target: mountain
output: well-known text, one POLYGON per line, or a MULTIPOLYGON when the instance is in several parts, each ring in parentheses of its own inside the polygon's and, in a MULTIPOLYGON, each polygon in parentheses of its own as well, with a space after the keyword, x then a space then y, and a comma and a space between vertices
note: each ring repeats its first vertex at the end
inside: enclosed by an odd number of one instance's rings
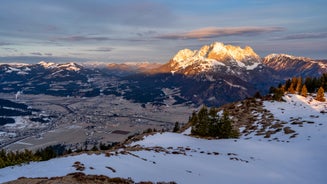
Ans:
POLYGON ((239 123, 238 127, 242 135, 237 139, 203 139, 189 136, 190 129, 182 133, 172 133, 168 132, 145 136, 140 140, 124 144, 122 148, 98 154, 85 154, 67 156, 42 162, 33 162, 29 164, 4 168, 0 169, 0 182, 2 183, 22 177, 51 177, 67 175, 69 173, 81 171, 86 174, 100 174, 115 177, 132 178, 135 182, 146 181, 158 182, 163 181, 174 181, 178 183, 217 183, 218 179, 222 183, 290 183, 305 184, 309 183, 324 184, 327 178, 325 172, 327 161, 326 155, 327 149, 327 140, 326 133, 327 129, 326 118, 327 114, 319 111, 326 111, 326 102, 315 101, 312 96, 304 97, 297 95, 284 95, 284 102, 256 99, 242 101, 225 106, 225 110, 240 112, 244 121, 237 121, 235 116, 230 117, 239 123))
POLYGON ((166 64, 159 68, 159 71, 163 72, 180 73, 187 75, 195 75, 201 72, 216 71, 224 71, 229 73, 233 73, 237 72, 233 69, 240 70, 253 70, 261 64, 261 58, 255 53, 251 47, 247 46, 243 49, 237 46, 228 45, 218 42, 211 43, 213 44, 203 46, 198 50, 192 51, 189 49, 185 49, 181 50, 166 64))
POLYGON ((198 50, 192 51, 189 49, 185 49, 178 51, 176 55, 167 63, 156 69, 152 70, 151 74, 162 73, 171 74, 182 79, 179 80, 186 82, 181 82, 179 86, 182 96, 198 104, 216 105, 220 105, 237 100, 240 100, 253 95, 256 92, 266 93, 268 88, 271 86, 276 85, 278 80, 273 77, 266 77, 269 76, 273 76, 273 70, 265 66, 262 62, 261 58, 256 54, 252 48, 248 46, 244 48, 237 46, 228 45, 218 42, 211 43, 213 44, 203 46, 198 50))
POLYGON ((271 86, 276 86, 289 78, 300 75, 304 77, 308 76, 315 77, 327 71, 327 61, 279 54, 272 54, 262 58, 249 46, 242 48, 238 46, 228 45, 218 42, 203 46, 197 50, 183 49, 179 51, 165 64, 139 63, 104 64, 98 65, 69 63, 59 64, 43 61, 37 64, 0 64, 0 92, 7 93, 15 93, 19 91, 29 94, 45 94, 61 96, 77 96, 86 97, 102 95, 112 95, 121 96, 126 99, 141 103, 151 103, 165 105, 164 100, 173 99, 178 103, 192 103, 198 105, 205 104, 209 106, 217 106, 236 101, 252 96, 258 91, 262 94, 266 94, 271 86), (166 94, 165 89, 176 91, 172 94, 166 94))
POLYGON ((98 75, 100 75, 100 71, 97 69, 92 69, 86 68, 78 64, 74 63, 57 64, 55 63, 41 61, 40 63, 36 64, 0 64, 0 92, 9 93, 15 93, 19 91, 29 94, 48 94, 58 96, 70 96, 75 95, 80 93, 80 89, 90 89, 88 93, 96 93, 91 95, 98 95, 100 90, 95 87, 96 86, 92 86, 91 80, 98 75))
POLYGON ((110 69, 122 70, 131 71, 142 72, 156 68, 157 68, 162 65, 157 63, 141 62, 129 62, 125 63, 112 63, 105 65, 110 69))
POLYGON ((276 71, 279 75, 285 78, 289 78, 293 76, 300 76, 304 77, 308 76, 315 77, 321 76, 323 73, 327 73, 327 60, 315 60, 310 58, 302 57, 298 57, 285 54, 270 54, 263 59, 263 64, 264 64, 269 67, 276 71))
POLYGON ((82 66, 72 62, 63 64, 58 64, 50 62, 41 61, 40 63, 39 61, 39 65, 43 67, 48 69, 65 70, 72 71, 76 71, 76 72, 81 70, 82 69, 84 68, 82 66))

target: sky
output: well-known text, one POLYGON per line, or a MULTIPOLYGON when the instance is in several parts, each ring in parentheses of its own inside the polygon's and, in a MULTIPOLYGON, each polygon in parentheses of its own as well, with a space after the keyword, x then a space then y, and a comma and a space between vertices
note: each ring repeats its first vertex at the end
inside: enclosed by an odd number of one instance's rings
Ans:
POLYGON ((188 48, 193 50, 216 41, 241 46, 251 46, 262 58, 271 53, 282 53, 319 59, 327 59, 327 25, 326 0, 236 0, 98 0, 1 0, 0 11, 0 62, 13 62, 36 63, 42 60, 56 62, 131 62, 167 62, 181 49, 188 48))

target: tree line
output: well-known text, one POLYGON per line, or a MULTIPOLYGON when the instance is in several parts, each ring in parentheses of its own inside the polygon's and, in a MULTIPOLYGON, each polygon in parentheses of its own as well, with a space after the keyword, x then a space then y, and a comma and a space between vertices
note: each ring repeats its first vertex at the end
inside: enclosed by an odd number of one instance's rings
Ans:
MULTIPOLYGON (((4 168, 5 167, 10 166, 37 161, 45 161, 54 158, 73 153, 72 149, 67 149, 65 145, 59 144, 55 145, 52 145, 38 150, 34 152, 30 150, 25 149, 24 151, 9 151, 3 150, 5 149, 0 150, 0 168, 4 168)), ((86 146, 84 149, 80 148, 74 151, 75 152, 80 153, 78 152, 88 151, 108 150, 118 144, 117 142, 107 144, 100 142, 99 146, 94 145, 90 150, 88 150, 86 146)))
POLYGON ((52 146, 49 146, 43 149, 38 149, 35 153, 30 150, 25 149, 24 151, 14 151, 16 152, 11 151, 7 152, 6 150, 2 149, 0 152, 0 168, 11 166, 19 164, 28 163, 32 161, 43 161, 60 156, 66 153, 65 150, 65 146, 61 145, 56 145, 52 146))
POLYGON ((278 88, 272 87, 270 89, 270 93, 273 94, 273 99, 278 101, 282 101, 282 96, 286 93, 294 94, 298 94, 303 96, 306 97, 310 93, 317 93, 316 97, 315 99, 319 101, 325 101, 324 91, 327 90, 327 73, 323 74, 321 75, 323 76, 317 77, 312 78, 307 76, 304 80, 302 77, 294 77, 290 79, 286 80, 287 81, 283 84, 279 84, 278 88))
POLYGON ((209 109, 205 106, 203 106, 198 113, 194 112, 193 113, 191 117, 189 118, 189 122, 191 125, 191 134, 203 137, 224 138, 236 138, 239 136, 239 132, 233 128, 232 124, 227 111, 225 111, 223 113, 221 117, 215 108, 211 108, 209 109))

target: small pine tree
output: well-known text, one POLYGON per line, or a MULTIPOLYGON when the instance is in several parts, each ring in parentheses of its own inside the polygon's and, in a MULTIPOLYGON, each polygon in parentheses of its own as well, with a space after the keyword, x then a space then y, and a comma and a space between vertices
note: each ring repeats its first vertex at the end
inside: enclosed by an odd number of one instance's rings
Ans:
POLYGON ((317 102, 318 101, 324 102, 325 100, 324 94, 324 90, 323 87, 320 87, 318 90, 316 98, 317 102))
POLYGON ((301 92, 302 86, 302 79, 300 76, 297 80, 296 89, 295 89, 298 94, 302 93, 301 92))
POLYGON ((4 160, 0 157, 0 168, 2 168, 6 167, 6 164, 4 160))
POLYGON ((94 145, 91 150, 92 151, 98 151, 99 150, 97 146, 95 145, 94 145))
POLYGON ((209 121, 208 110, 206 106, 203 106, 200 110, 198 114, 198 123, 196 127, 197 133, 198 135, 202 136, 206 136, 207 132, 208 132, 207 128, 208 128, 209 121))
POLYGON ((295 94, 295 90, 293 84, 293 82, 289 88, 288 87, 288 92, 291 94, 295 94))
POLYGON ((178 132, 180 129, 179 122, 175 122, 175 123, 174 127, 173 132, 178 132))
POLYGON ((257 91, 254 95, 253 97, 255 98, 259 98, 258 99, 262 98, 262 97, 259 91, 257 91))
POLYGON ((303 85, 301 92, 301 94, 303 97, 307 97, 307 93, 308 93, 306 86, 307 85, 303 85))
POLYGON ((291 83, 291 79, 287 79, 289 80, 286 80, 285 84, 284 87, 285 85, 284 89, 287 90, 288 90, 291 85, 292 81, 291 83))
POLYGON ((310 93, 314 92, 314 89, 312 79, 310 77, 306 77, 304 84, 305 84, 308 91, 310 93))
POLYGON ((273 100, 280 101, 282 101, 282 98, 284 94, 284 89, 282 88, 278 88, 274 91, 273 96, 273 100))

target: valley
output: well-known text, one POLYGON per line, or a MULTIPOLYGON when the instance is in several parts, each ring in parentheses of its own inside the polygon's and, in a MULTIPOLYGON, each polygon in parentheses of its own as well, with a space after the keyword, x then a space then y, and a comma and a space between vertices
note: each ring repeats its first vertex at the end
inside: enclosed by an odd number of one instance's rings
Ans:
MULTIPOLYGON (((149 129, 164 130, 171 130, 175 122, 186 123, 190 114, 196 107, 182 105, 173 105, 174 100, 166 100, 166 106, 159 106, 151 104, 146 104, 134 103, 125 99, 111 95, 105 96, 83 98, 73 97, 60 97, 45 95, 34 95, 22 94, 15 102, 23 102, 34 108, 39 109, 45 114, 54 117, 50 122, 44 123, 37 123, 30 127, 31 123, 28 118, 22 118, 13 124, 2 125, 0 130, 2 133, 0 138, 1 142, 1 147, 10 150, 17 150, 28 149, 35 150, 49 145, 62 144, 73 150, 86 147, 89 149, 100 143, 109 144, 122 141, 132 135, 139 134, 149 129)), ((1 94, 1 97, 15 101, 15 94, 1 94)))

